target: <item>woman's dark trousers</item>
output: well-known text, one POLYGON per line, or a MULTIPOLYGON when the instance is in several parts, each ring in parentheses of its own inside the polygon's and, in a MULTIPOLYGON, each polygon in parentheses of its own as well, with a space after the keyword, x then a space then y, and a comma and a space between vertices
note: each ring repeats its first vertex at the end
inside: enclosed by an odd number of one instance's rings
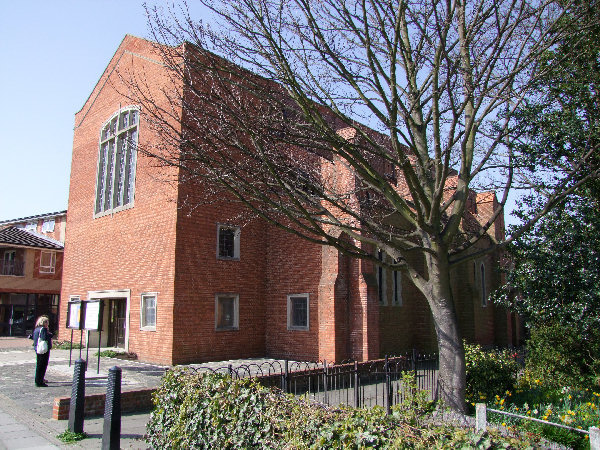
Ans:
POLYGON ((44 354, 37 354, 37 360, 35 376, 35 383, 38 387, 44 383, 44 379, 48 364, 50 351, 49 351, 44 354))

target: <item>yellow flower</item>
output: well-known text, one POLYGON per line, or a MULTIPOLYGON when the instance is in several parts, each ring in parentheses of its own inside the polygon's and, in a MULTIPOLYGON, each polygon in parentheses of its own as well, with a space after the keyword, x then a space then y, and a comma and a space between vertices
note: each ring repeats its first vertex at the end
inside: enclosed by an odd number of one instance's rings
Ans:
POLYGON ((501 401, 500 399, 500 405, 503 405, 505 401, 503 398, 501 401))
POLYGON ((503 421, 502 426, 506 426, 506 423, 504 422, 503 421))

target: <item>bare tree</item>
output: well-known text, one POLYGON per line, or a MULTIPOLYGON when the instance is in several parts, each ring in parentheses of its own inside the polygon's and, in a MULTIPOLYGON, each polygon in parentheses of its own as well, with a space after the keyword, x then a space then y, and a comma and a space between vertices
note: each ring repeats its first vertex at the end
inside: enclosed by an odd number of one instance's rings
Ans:
MULTIPOLYGON (((569 7, 546 0, 408 1, 372 0, 257 0, 219 1, 201 0, 214 14, 216 26, 192 20, 185 7, 165 15, 162 10, 148 9, 152 31, 177 89, 168 93, 172 108, 161 108, 146 95, 142 78, 131 79, 137 101, 142 103, 147 116, 166 139, 156 147, 141 149, 167 164, 179 166, 187 182, 199 182, 206 200, 226 197, 244 204, 248 210, 282 228, 311 241, 335 247, 353 257, 369 259, 407 273, 427 301, 434 320, 440 356, 440 387, 442 399, 453 409, 464 410, 465 376, 464 351, 451 289, 450 269, 458 264, 507 244, 490 231, 501 215, 510 189, 526 186, 530 176, 514 163, 514 147, 505 144, 520 131, 511 128, 512 113, 521 105, 538 73, 537 58, 562 37, 556 23, 569 7), (469 226, 467 206, 475 190, 497 190, 501 201, 487 222, 469 226), (390 258, 378 262, 375 249, 382 249, 390 258), (352 174, 341 182, 340 174, 352 174)), ((556 182, 540 210, 514 237, 524 230, 589 176, 581 177, 582 160, 556 182)))

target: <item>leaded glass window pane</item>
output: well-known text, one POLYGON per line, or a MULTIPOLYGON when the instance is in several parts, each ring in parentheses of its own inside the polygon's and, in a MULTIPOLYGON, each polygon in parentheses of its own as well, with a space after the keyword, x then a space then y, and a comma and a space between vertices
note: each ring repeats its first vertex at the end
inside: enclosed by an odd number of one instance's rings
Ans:
POLYGON ((139 111, 127 109, 114 116, 101 131, 98 165, 97 193, 95 210, 97 214, 130 204, 133 199, 135 164, 135 156, 138 136, 137 125, 139 118, 139 111))

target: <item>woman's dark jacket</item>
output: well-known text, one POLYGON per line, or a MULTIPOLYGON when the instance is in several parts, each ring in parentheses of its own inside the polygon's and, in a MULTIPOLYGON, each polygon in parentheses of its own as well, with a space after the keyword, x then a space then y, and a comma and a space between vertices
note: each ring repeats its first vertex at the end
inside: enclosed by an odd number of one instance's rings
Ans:
POLYGON ((47 341, 49 350, 52 348, 52 343, 51 339, 53 335, 53 334, 48 331, 45 327, 41 326, 35 328, 33 334, 33 348, 36 349, 37 347, 38 339, 40 338, 47 341))

